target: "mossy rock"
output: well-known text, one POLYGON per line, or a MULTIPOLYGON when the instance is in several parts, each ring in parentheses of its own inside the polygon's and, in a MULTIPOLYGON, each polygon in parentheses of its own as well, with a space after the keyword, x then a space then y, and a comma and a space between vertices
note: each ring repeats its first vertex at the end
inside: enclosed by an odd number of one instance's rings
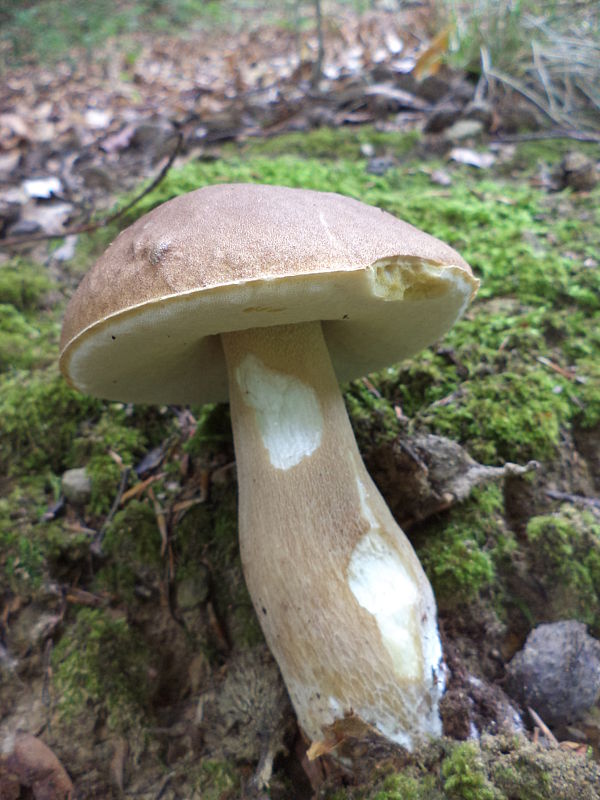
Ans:
POLYGON ((535 623, 558 621, 564 619, 576 619, 587 624, 592 634, 598 636, 600 632, 600 515, 564 504, 558 512, 531 518, 526 529, 526 539, 522 552, 527 560, 526 580, 530 582, 529 590, 522 593, 523 600, 528 603, 535 623), (536 598, 531 593, 535 586, 536 598))

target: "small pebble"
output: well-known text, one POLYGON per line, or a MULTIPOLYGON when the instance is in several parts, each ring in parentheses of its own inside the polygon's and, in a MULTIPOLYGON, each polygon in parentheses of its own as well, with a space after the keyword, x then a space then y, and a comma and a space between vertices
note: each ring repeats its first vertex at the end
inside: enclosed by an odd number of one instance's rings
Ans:
POLYGON ((83 506, 90 500, 92 487, 90 478, 84 468, 70 469, 64 472, 62 478, 62 490, 65 497, 72 505, 83 506))
POLYGON ((578 720, 594 705, 600 693, 600 641, 588 635, 585 624, 572 620, 540 625, 530 633, 523 649, 514 656, 507 668, 508 675, 507 690, 523 707, 531 707, 548 726, 559 727, 578 720))

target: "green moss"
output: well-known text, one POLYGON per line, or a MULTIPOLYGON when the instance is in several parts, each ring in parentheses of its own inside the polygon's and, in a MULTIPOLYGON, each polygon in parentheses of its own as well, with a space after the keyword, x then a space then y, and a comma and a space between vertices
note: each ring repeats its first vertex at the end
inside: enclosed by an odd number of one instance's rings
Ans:
POLYGON ((185 445, 185 451, 191 456, 207 456, 214 448, 222 449, 224 445, 232 444, 232 431, 228 404, 208 404, 201 407, 196 416, 197 425, 194 434, 185 445))
POLYGON ((227 635, 233 645, 242 649, 251 647, 263 641, 262 634, 243 577, 239 553, 236 494, 233 486, 223 488, 213 487, 211 503, 195 507, 183 519, 174 532, 174 543, 178 577, 189 577, 193 572, 193 565, 203 563, 209 567, 211 578, 211 596, 218 619, 225 622, 227 635))
POLYGON ((44 559, 44 564, 53 578, 66 582, 72 579, 73 573, 80 574, 82 567, 89 560, 91 539, 89 531, 72 530, 57 521, 52 523, 41 526, 37 540, 41 543, 44 559))
POLYGON ((149 707, 149 670, 151 666, 151 656, 141 636, 130 626, 125 618, 100 609, 83 608, 78 611, 74 620, 53 651, 54 684, 57 693, 59 714, 67 721, 84 712, 90 714, 89 705, 93 706, 96 714, 103 716, 111 729, 122 732, 139 725, 141 720, 147 716, 149 707))
POLYGON ((526 546, 524 552, 529 564, 529 575, 541 594, 536 621, 548 621, 567 618, 574 618, 587 623, 596 636, 600 629, 600 523, 592 513, 565 504, 556 514, 533 517, 526 527, 526 546))
POLYGON ((27 596, 40 586, 44 571, 44 557, 43 548, 31 529, 31 523, 26 506, 31 500, 31 495, 22 488, 14 490, 6 496, 0 499, 0 569, 1 583, 8 589, 20 595, 27 596))
MULTIPOLYGON (((581 427, 585 429, 597 426, 600 422, 600 347, 595 347, 596 352, 592 357, 580 359, 577 363, 577 373, 581 380, 574 393, 581 410, 577 416, 577 420, 581 427)), ((600 331, 600 325, 597 330, 600 331)))
POLYGON ((488 779, 486 769, 478 745, 470 742, 465 742, 455 747, 452 753, 442 763, 443 786, 447 796, 453 800, 506 800, 506 796, 494 788, 488 779))
POLYGON ((600 628, 600 525, 593 513, 565 504, 558 513, 534 517, 528 523, 524 537, 517 538, 507 527, 504 518, 504 500, 501 486, 491 485, 474 491, 469 499, 428 525, 423 534, 415 531, 412 538, 421 561, 434 589, 441 611, 447 612, 481 598, 488 602, 501 619, 514 619, 515 608, 529 625, 573 617, 585 622, 596 635, 600 628))
POLYGON ((143 451, 146 444, 146 438, 143 431, 140 427, 131 425, 128 407, 118 403, 103 404, 102 412, 97 419, 89 421, 80 427, 79 434, 74 440, 72 450, 73 457, 77 460, 81 461, 105 454, 111 451, 118 456, 125 466, 132 466, 133 462, 143 451))
POLYGON ((0 384, 0 471, 15 474, 29 472, 39 472, 49 468, 59 473, 68 466, 71 445, 81 423, 96 415, 101 407, 100 401, 78 393, 69 388, 57 371, 56 367, 52 366, 45 370, 32 373, 16 372, 4 378, 0 384))
MULTIPOLYGON (((355 161, 364 159, 360 148, 367 144, 372 147, 376 155, 388 154, 397 157, 408 157, 414 149, 419 139, 419 132, 379 132, 369 125, 356 128, 335 128, 323 127, 309 132, 289 133, 271 138, 261 138, 249 141, 242 146, 241 152, 245 158, 254 158, 260 156, 278 157, 284 155, 293 155, 301 158, 347 160, 355 161)), ((227 147, 223 152, 225 157, 239 153, 238 147, 227 147)))
POLYGON ((54 286, 53 281, 48 277, 45 267, 19 258, 15 258, 0 266, 0 304, 11 305, 19 311, 35 311, 43 307, 43 302, 46 295, 54 286))
POLYGON ((90 501, 90 511, 96 515, 106 514, 111 507, 122 477, 124 467, 132 467, 144 452, 147 442, 143 428, 131 425, 128 408, 118 403, 105 404, 99 418, 81 425, 72 445, 71 454, 72 463, 85 466, 92 482, 92 495, 90 501))
POLYGON ((454 403, 428 408, 419 418, 433 431, 468 444, 469 449, 474 456, 484 462, 543 460, 552 458, 559 442, 561 427, 569 423, 574 408, 563 390, 568 387, 565 379, 540 369, 532 369, 523 374, 508 372, 484 376, 462 385, 454 403))
POLYGON ((369 777, 367 784, 327 794, 327 800, 598 800, 597 790, 600 772, 595 762, 562 750, 545 750, 521 736, 494 736, 484 735, 479 741, 457 742, 442 740, 426 745, 410 755, 401 771, 383 776, 377 771, 369 777))
POLYGON ((14 593, 25 598, 32 597, 41 589, 48 574, 49 564, 60 552, 72 562, 77 557, 76 553, 83 543, 76 534, 64 531, 61 522, 43 522, 43 515, 51 504, 58 498, 60 490, 59 481, 50 473, 43 473, 13 481, 6 481, 2 487, 3 495, 0 499, 0 584, 14 593))
MULTIPOLYGON (((399 421, 393 406, 386 397, 373 393, 372 384, 359 379, 348 386, 345 393, 345 403, 359 448, 363 453, 371 448, 392 440, 398 435, 399 421)), ((378 376, 371 377, 381 386, 378 376)))
POLYGON ((101 516, 107 514, 112 506, 123 475, 122 469, 112 456, 99 454, 90 458, 86 465, 87 473, 91 481, 92 490, 89 505, 90 512, 96 516, 101 516))
POLYGON ((397 773, 388 776, 384 779, 382 788, 368 798, 371 800, 437 800, 442 797, 440 792, 436 790, 436 779, 434 775, 422 775, 418 777, 408 774, 397 773))
MULTIPOLYGON (((477 459, 490 463, 553 458, 562 429, 567 429, 575 419, 581 426, 592 427, 600 418, 600 347, 598 329, 585 313, 542 308, 523 309, 516 301, 496 300, 484 304, 455 326, 438 352, 428 349, 400 365, 370 377, 389 406, 382 409, 380 401, 375 420, 370 424, 368 405, 363 401, 362 425, 378 430, 382 414, 393 420, 393 406, 399 407, 408 418, 415 417, 417 425, 462 442, 477 459), (558 369, 579 376, 577 381, 570 380, 553 368, 558 369)), ((353 392, 351 411, 355 417, 360 411, 356 401, 360 396, 353 392)))
POLYGON ((421 409, 441 400, 455 390, 459 382, 456 366, 430 349, 425 349, 414 358, 408 360, 399 366, 381 372, 373 378, 378 388, 387 400, 400 408, 405 416, 412 417, 421 409))
POLYGON ((143 584, 149 588, 155 587, 163 577, 161 550, 161 537, 154 510, 149 504, 136 500, 131 500, 124 509, 116 513, 107 530, 101 546, 107 561, 96 578, 96 584, 99 588, 106 589, 120 598, 132 601, 136 585, 143 584))
POLYGON ((488 767, 490 780, 509 800, 597 800, 600 777, 600 770, 594 761, 569 754, 559 750, 543 750, 520 736, 506 737, 497 737, 485 736, 482 741, 482 753, 488 767))
POLYGON ((46 297, 53 284, 47 276, 44 267, 19 259, 13 259, 0 266, 0 372, 18 369, 24 369, 49 363, 54 358, 58 340, 59 325, 56 310, 45 306, 46 297))
POLYGON ((495 548, 502 547, 506 536, 502 520, 503 502, 501 490, 496 484, 474 490, 471 497, 428 527, 426 535, 414 538, 418 555, 432 584, 440 605, 446 609, 472 601, 484 590, 492 587, 496 574, 494 552, 495 548))
POLYGON ((42 326, 30 323, 25 316, 10 305, 0 305, 0 372, 12 369, 25 369, 42 362, 47 359, 49 349, 47 336, 49 332, 42 326))
POLYGON ((240 786, 240 773, 232 762, 204 759, 194 771, 193 784, 195 790, 203 800, 233 800, 239 796, 240 786))
MULTIPOLYGON (((553 166, 558 164, 567 153, 575 149, 572 140, 563 138, 547 139, 541 139, 523 142, 515 149, 513 156, 498 168, 507 173, 537 171, 542 164, 553 166)), ((577 142, 576 149, 591 157, 595 158, 597 154, 597 147, 596 143, 577 142)))

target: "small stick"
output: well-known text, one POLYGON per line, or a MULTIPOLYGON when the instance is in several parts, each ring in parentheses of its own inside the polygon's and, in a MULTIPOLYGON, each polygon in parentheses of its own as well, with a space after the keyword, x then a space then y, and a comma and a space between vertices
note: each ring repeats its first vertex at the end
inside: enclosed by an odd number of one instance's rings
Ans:
POLYGON ((381 399, 382 395, 379 391, 367 377, 362 377, 362 382, 369 392, 377 398, 381 399))
POLYGON ((143 493, 150 485, 164 477, 166 473, 165 472, 153 475, 137 484, 135 486, 123 493, 120 499, 120 503, 123 505, 131 499, 136 497, 143 493))
POLYGON ((580 376, 578 376, 571 370, 563 368, 549 359, 543 356, 539 356, 535 359, 543 365, 546 366, 562 376, 572 381, 583 383, 586 381, 580 376))
POLYGON ((153 504, 158 527, 161 538, 161 549, 160 553, 162 558, 164 556, 167 548, 168 540, 168 530, 165 515, 163 510, 155 495, 153 488, 149 487, 148 493, 153 504))
POLYGON ((549 489, 544 493, 552 499, 559 500, 571 503, 575 505, 579 505, 590 506, 594 508, 600 509, 600 499, 596 498, 591 498, 581 495, 572 494, 549 489))
POLYGON ((585 142, 591 142, 596 143, 600 142, 600 135, 576 130, 553 129, 554 130, 515 134, 494 135, 493 140, 494 143, 515 143, 555 139, 570 139, 585 142))
POLYGON ((8 237, 0 240, 0 247, 10 247, 37 241, 60 239, 73 235, 92 232, 108 225, 118 219, 138 203, 141 199, 152 191, 164 178, 170 169, 180 150, 183 139, 183 132, 178 132, 177 142, 168 160, 160 172, 147 187, 122 208, 99 221, 78 226, 56 234, 41 233, 23 236, 8 237))
POLYGON ((101 554, 102 541, 111 522, 119 507, 124 492, 126 488, 131 468, 127 466, 123 471, 119 487, 110 510, 94 540, 91 545, 91 552, 97 555, 101 554))
POLYGON ((535 724, 541 731, 551 743, 554 746, 558 746, 559 742, 554 735, 541 718, 532 708, 528 706, 528 711, 533 720, 535 724))

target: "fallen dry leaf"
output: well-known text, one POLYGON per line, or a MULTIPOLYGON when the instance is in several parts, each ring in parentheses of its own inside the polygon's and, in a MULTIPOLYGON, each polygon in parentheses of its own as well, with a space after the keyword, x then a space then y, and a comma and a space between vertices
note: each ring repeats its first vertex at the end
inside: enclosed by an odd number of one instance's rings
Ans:
POLYGON ((453 25, 448 25, 439 32, 431 41, 427 47, 418 57, 415 64, 414 73, 417 80, 421 80, 428 76, 437 74, 443 62, 443 58, 448 50, 449 38, 453 25))
POLYGON ((14 735, 2 743, 0 759, 0 797, 12 800, 22 796, 21 789, 30 789, 34 800, 71 800, 73 793, 73 785, 66 771, 50 748, 38 738, 28 733, 14 735))

